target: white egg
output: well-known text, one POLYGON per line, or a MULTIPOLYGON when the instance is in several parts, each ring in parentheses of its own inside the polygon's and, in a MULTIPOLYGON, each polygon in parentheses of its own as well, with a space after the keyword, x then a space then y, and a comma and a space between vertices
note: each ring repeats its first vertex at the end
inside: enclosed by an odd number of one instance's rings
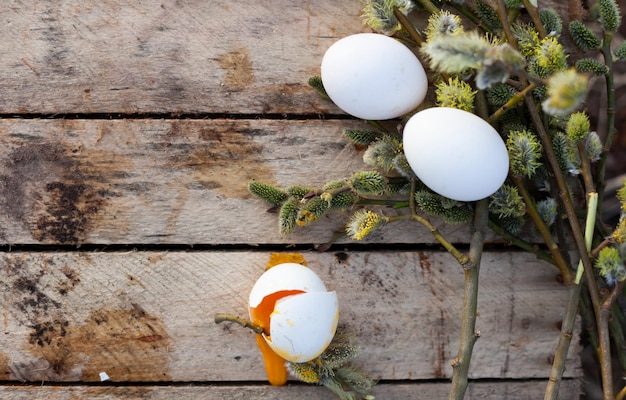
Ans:
POLYGON ((435 192, 448 198, 460 201, 473 201, 488 197, 500 188, 508 175, 509 161, 506 146, 496 130, 488 123, 474 114, 453 108, 435 107, 420 112, 411 117, 404 128, 403 139, 404 152, 411 167, 421 181, 435 192))
POLYGON ((399 117, 416 108, 425 99, 428 83, 424 68, 412 51, 398 41, 382 34, 362 33, 343 38, 331 45, 324 55, 321 66, 321 77, 325 90, 333 102, 344 111, 359 118, 371 120, 384 120, 399 117))
POLYGON ((291 362, 304 362, 312 360, 321 354, 329 345, 336 331, 338 320, 338 304, 336 292, 311 292, 286 297, 278 300, 271 317, 270 336, 265 338, 269 346, 281 357, 291 362))
POLYGON ((259 323, 255 318, 261 320, 269 314, 269 327, 263 327, 269 335, 263 334, 264 339, 277 354, 286 360, 296 362, 305 362, 316 358, 327 348, 335 334, 338 320, 338 304, 336 292, 328 292, 324 284, 317 274, 309 268, 297 263, 282 263, 271 268, 261 275, 251 290, 249 298, 250 316, 254 323, 259 323), (262 302, 266 298, 275 300, 272 311, 268 310, 267 304, 272 305, 270 301, 262 302), (279 298, 268 297, 278 294, 279 298), (296 292, 282 294, 279 292, 296 292))

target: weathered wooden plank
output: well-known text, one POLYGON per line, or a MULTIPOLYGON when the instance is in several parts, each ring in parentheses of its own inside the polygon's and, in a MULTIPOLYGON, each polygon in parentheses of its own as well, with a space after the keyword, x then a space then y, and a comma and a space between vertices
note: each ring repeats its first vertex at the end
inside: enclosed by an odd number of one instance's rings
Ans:
MULTIPOLYGON (((141 386, 113 387, 108 386, 80 386, 0 386, 0 396, 6 400, 29 400, 35 398, 55 400, 93 400, 125 400, 129 399, 158 400, 182 399, 193 400, 289 400, 295 399, 326 400, 334 398, 326 389, 314 386, 288 385, 280 388, 263 386, 212 386, 208 385, 196 386, 141 386)), ((470 400, 525 400, 542 398, 546 382, 540 381, 505 381, 501 382, 470 382, 465 399, 470 400)), ((372 394, 378 399, 387 400, 442 399, 447 398, 449 385, 441 383, 389 384, 385 383, 376 386, 372 394)), ((576 380, 568 379, 563 382, 559 394, 559 399, 570 400, 580 397, 579 384, 576 380)))
MULTIPOLYGON (((248 292, 269 259, 269 252, 243 252, 17 253, 0 254, 0 268, 5 278, 0 282, 2 327, 0 338, 0 380, 39 381, 99 381, 99 372, 106 372, 114 382, 185 381, 265 381, 265 375, 252 333, 237 326, 213 324, 213 315, 218 312, 246 315, 248 292)), ((337 290, 340 303, 340 324, 357 336, 363 350, 356 362, 378 379, 444 379, 451 376, 450 360, 456 356, 463 288, 463 272, 446 252, 353 252, 347 253, 306 253, 306 259, 332 290, 337 290)), ((478 324, 481 336, 475 348, 471 371, 471 378, 548 378, 551 356, 559 334, 559 323, 567 295, 563 287, 556 282, 554 270, 522 253, 485 253, 483 258, 478 324)), ((580 376, 577 345, 573 342, 566 376, 580 376)))
MULTIPOLYGON (((277 216, 266 212, 268 205, 248 194, 247 181, 254 179, 283 186, 298 184, 321 185, 329 180, 346 178, 356 171, 372 169, 362 162, 362 153, 344 139, 342 133, 345 128, 366 127, 365 123, 356 121, 230 120, 42 120, 0 119, 0 241, 8 244, 29 243, 118 243, 247 244, 270 243, 327 243, 335 230, 342 230, 349 213, 337 212, 313 226, 298 230, 294 235, 284 238, 278 234, 277 216)), ((430 233, 416 224, 407 223, 396 229, 391 226, 368 241, 394 243, 433 243, 434 239, 430 233)), ((456 225, 441 228, 453 241, 467 242, 467 230, 456 225)), ((399 211, 389 209, 384 212, 391 216, 399 211)))
POLYGON ((42 2, 31 0, 11 0, 3 3, 0 50, 0 113, 280 113, 313 114, 338 110, 320 98, 307 87, 307 78, 317 75, 324 51, 338 38, 364 30, 359 17, 361 5, 357 0, 337 2, 332 0, 295 2, 288 0, 245 1, 199 0, 181 2, 173 0, 152 2, 85 1, 81 0, 42 2))

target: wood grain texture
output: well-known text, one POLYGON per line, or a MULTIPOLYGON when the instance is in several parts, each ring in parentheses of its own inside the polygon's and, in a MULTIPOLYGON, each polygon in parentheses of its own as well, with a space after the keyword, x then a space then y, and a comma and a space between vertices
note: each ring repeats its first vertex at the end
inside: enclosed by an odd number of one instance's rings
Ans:
MULTIPOLYGON (((99 372, 107 372, 113 382, 201 381, 264 381, 265 375, 252 333, 238 326, 213 323, 213 314, 221 312, 246 316, 248 292, 268 261, 270 254, 261 252, 152 252, 98 253, 13 253, 0 255, 0 268, 6 276, 0 284, 3 333, 0 338, 2 380, 37 381, 99 381, 99 372)), ((357 252, 353 253, 304 253, 309 264, 339 297, 341 325, 358 337, 363 350, 357 362, 375 377, 383 379, 445 379, 451 376, 450 360, 456 355, 464 274, 448 253, 430 252, 357 252)), ((566 299, 566 291, 555 279, 555 271, 525 254, 513 253, 486 253, 483 258, 478 324, 481 335, 472 360, 471 378, 548 378, 550 359, 557 340, 561 315, 566 299)), ((577 345, 573 343, 566 376, 579 376, 577 345)))
MULTIPOLYGON (((277 214, 267 213, 268 204, 248 194, 247 183, 253 179, 285 187, 296 184, 306 184, 319 187, 329 180, 346 178, 355 172, 372 169, 362 162, 362 151, 347 142, 342 133, 347 128, 366 128, 366 123, 355 121, 234 120, 230 119, 192 120, 96 120, 0 119, 0 242, 11 244, 37 243, 58 244, 98 243, 103 244, 210 244, 327 243, 335 230, 342 230, 351 212, 336 211, 315 224, 286 237, 279 236, 277 214)), ((401 223, 399 227, 389 227, 365 241, 385 243, 434 243, 431 233, 416 223, 401 223)), ((468 228, 437 223, 452 242, 468 242, 468 228)), ((385 209, 388 216, 402 211, 385 209)))
MULTIPOLYGON (((111 387, 107 386, 82 387, 78 386, 0 387, 0 396, 5 400, 29 400, 36 398, 55 400, 126 400, 130 399, 155 400, 183 399, 188 400, 291 400, 295 399, 328 400, 331 393, 323 388, 314 386, 288 385, 284 387, 253 386, 243 385, 235 387, 221 386, 179 386, 175 387, 145 386, 111 387)), ((544 389, 546 383, 541 381, 509 381, 500 383, 488 382, 470 382, 465 400, 525 400, 542 398, 544 389)), ((442 399, 447 398, 449 384, 441 383, 425 383, 405 384, 380 384, 376 386, 373 393, 377 399, 387 400, 442 399)), ((577 398, 579 382, 570 379, 563 382, 558 399, 569 400, 577 398)))
POLYGON ((92 2, 80 0, 43 2, 32 0, 12 0, 4 2, 0 15, 4 22, 0 28, 0 83, 0 113, 275 113, 314 114, 338 110, 307 87, 308 78, 319 73, 319 66, 326 48, 339 38, 365 30, 359 19, 360 5, 358 1, 311 1, 295 2, 288 0, 259 1, 249 0, 234 2, 217 0, 122 2, 112 0, 92 2))

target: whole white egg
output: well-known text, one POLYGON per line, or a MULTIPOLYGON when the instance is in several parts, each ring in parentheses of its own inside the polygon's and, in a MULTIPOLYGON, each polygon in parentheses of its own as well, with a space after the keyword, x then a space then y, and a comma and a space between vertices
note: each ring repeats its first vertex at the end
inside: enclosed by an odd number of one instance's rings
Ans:
POLYGON ((372 33, 360 33, 343 38, 331 45, 324 55, 321 66, 321 76, 324 87, 331 100, 340 108, 347 113, 362 119, 373 120, 385 120, 399 117, 416 108, 424 99, 427 91, 428 81, 423 67, 413 52, 400 42, 385 35, 372 33))
POLYGON ((498 190, 507 177, 509 165, 508 153, 505 144, 496 130, 484 120, 474 114, 458 109, 442 107, 436 107, 421 111, 410 118, 404 128, 403 137, 404 152, 411 167, 420 180, 433 191, 445 197, 460 201, 474 201, 488 197, 498 190))
POLYGON ((297 263, 283 263, 270 268, 259 277, 249 294, 249 312, 253 323, 260 323, 269 335, 263 334, 263 338, 276 354, 286 360, 294 362, 305 362, 316 358, 327 348, 335 334, 338 320, 338 300, 335 292, 328 292, 323 282, 312 269, 297 263))

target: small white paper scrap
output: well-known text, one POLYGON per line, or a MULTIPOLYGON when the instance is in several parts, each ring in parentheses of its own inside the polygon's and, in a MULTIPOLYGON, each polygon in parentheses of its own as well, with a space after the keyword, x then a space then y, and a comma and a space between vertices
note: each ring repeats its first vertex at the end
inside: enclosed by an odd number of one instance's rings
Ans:
POLYGON ((99 375, 101 382, 102 382, 106 381, 110 379, 109 375, 105 372, 100 372, 99 375))

